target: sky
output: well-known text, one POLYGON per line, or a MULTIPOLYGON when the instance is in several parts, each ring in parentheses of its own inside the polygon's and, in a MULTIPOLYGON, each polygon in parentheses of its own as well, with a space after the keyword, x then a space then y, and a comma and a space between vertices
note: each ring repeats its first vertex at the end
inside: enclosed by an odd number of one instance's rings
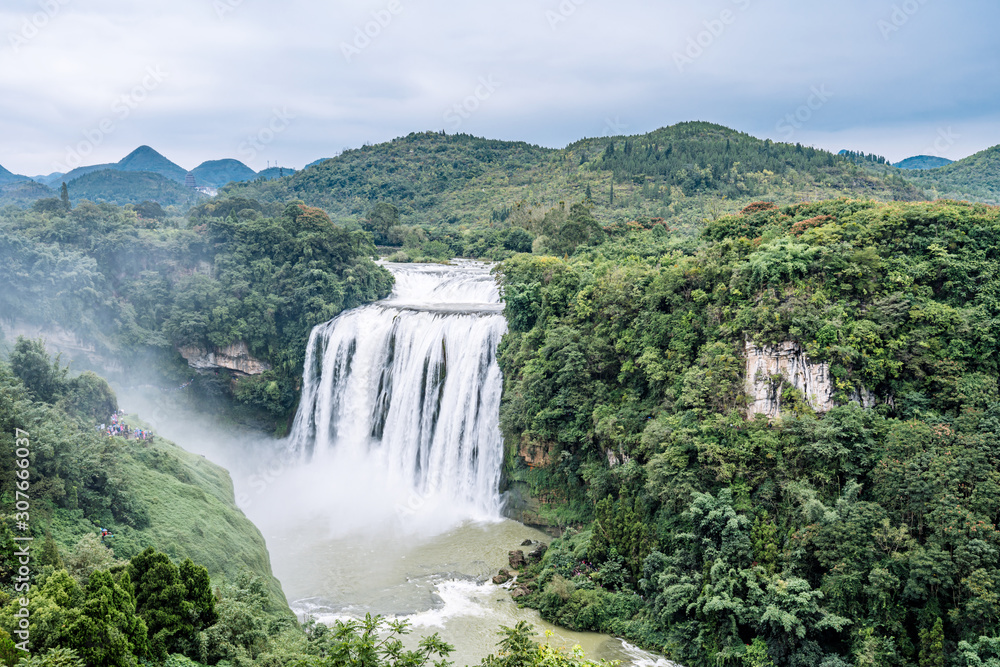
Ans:
POLYGON ((923 153, 958 159, 1000 143, 1000 51, 994 31, 1000 23, 1000 4, 993 0, 839 0, 833 3, 780 0, 514 0, 494 1, 368 0, 355 2, 290 0, 4 0, 0 9, 0 166, 31 177, 88 164, 116 162, 139 145, 149 145, 188 170, 209 159, 237 158, 257 170, 276 165, 297 168, 348 149, 424 130, 442 130, 558 148, 585 137, 638 134, 691 119, 716 122, 756 136, 834 150, 849 149, 882 155, 892 161, 923 153))

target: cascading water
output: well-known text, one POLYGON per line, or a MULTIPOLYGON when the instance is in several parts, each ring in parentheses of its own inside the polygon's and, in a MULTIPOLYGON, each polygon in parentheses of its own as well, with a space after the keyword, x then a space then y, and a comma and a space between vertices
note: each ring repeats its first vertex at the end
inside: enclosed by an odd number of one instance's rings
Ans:
POLYGON ((397 281, 392 295, 386 300, 347 312, 313 329, 306 354, 302 399, 290 436, 290 449, 312 465, 355 469, 374 484, 388 488, 404 510, 436 500, 456 512, 460 507, 469 519, 499 516, 498 484, 504 451, 498 424, 501 380, 495 349, 506 330, 499 293, 486 265, 466 263, 455 266, 388 264, 397 281))
POLYGON ((524 620, 553 630, 562 645, 584 644, 590 657, 622 660, 624 665, 672 667, 669 663, 603 635, 574 633, 544 625, 536 612, 520 608, 488 580, 507 563, 507 554, 527 539, 549 541, 549 536, 499 516, 498 484, 503 451, 498 425, 501 378, 494 354, 506 327, 495 282, 483 264, 465 263, 454 266, 388 265, 397 282, 391 298, 348 312, 314 329, 309 342, 301 405, 288 441, 250 443, 239 434, 217 433, 188 419, 157 425, 157 431, 193 446, 233 471, 238 504, 265 534, 274 569, 295 612, 324 621, 375 613, 407 619, 417 626, 410 647, 419 635, 437 631, 458 649, 451 657, 456 665, 475 664, 495 649, 497 628, 524 620))

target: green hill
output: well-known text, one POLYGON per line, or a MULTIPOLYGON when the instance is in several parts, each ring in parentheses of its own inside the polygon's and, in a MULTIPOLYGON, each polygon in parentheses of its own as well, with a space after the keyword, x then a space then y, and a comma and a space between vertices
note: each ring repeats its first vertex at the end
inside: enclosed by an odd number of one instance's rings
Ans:
POLYGON ((154 201, 164 206, 173 205, 186 208, 204 199, 205 196, 159 174, 145 171, 137 172, 109 170, 89 173, 68 183, 68 189, 71 200, 75 202, 85 200, 97 202, 102 201, 121 205, 130 203, 136 204, 146 201, 154 201))
MULTIPOLYGON (((99 433, 95 426, 108 422, 118 402, 105 381, 91 372, 69 379, 58 363, 52 363, 40 342, 21 340, 15 347, 8 364, 0 361, 0 413, 3 470, 0 474, 5 496, 13 489, 14 428, 27 430, 32 454, 31 529, 39 543, 50 534, 62 552, 69 553, 81 538, 107 528, 114 536, 108 543, 117 557, 129 559, 151 546, 179 561, 188 558, 206 567, 214 582, 233 581, 242 570, 249 570, 266 580, 272 612, 289 613, 279 581, 272 574, 265 542, 259 531, 236 506, 232 482, 226 470, 163 439, 139 440, 99 433)), ((143 427, 135 416, 124 418, 133 427, 143 427)), ((6 526, 1 523, 0 540, 6 526)))
POLYGON ((270 167, 257 173, 255 180, 258 179, 272 180, 295 174, 296 170, 290 168, 278 167, 270 167))
POLYGON ((538 212, 591 196, 595 218, 604 223, 643 217, 673 217, 691 223, 728 211, 734 211, 761 197, 785 203, 847 195, 871 197, 882 200, 920 200, 922 193, 897 175, 873 176, 849 160, 824 151, 761 140, 718 125, 696 122, 684 123, 639 136, 586 139, 559 150, 512 142, 430 132, 412 134, 386 143, 351 150, 272 183, 246 183, 227 186, 223 193, 273 202, 297 198, 328 211, 334 219, 349 220, 365 216, 377 201, 392 203, 399 209, 404 223, 422 224, 487 222, 506 219, 515 207, 538 212))
POLYGON ((25 176, 14 174, 0 165, 0 184, 3 184, 28 180, 25 176))
POLYGON ((187 171, 169 160, 149 146, 143 145, 136 149, 117 163, 116 168, 123 171, 139 171, 156 173, 182 184, 185 182, 187 171))
POLYGON ((45 184, 51 187, 58 186, 63 182, 69 183, 85 175, 99 171, 110 170, 117 170, 117 163, 106 163, 104 164, 91 165, 78 167, 66 173, 58 176, 53 175, 45 181, 45 184))
POLYGON ((934 170, 909 173, 906 176, 917 185, 926 190, 932 198, 940 198, 977 201, 992 204, 1000 204, 1000 146, 995 146, 964 159, 934 170))
POLYGON ((23 180, 0 183, 0 206, 11 205, 22 207, 29 205, 39 199, 58 196, 58 194, 45 185, 32 180, 23 180))
POLYGON ((197 186, 220 187, 231 182, 245 181, 254 179, 258 174, 238 160, 232 159, 206 161, 190 172, 195 176, 197 186))
POLYGON ((915 170, 926 170, 946 166, 953 163, 954 161, 946 158, 940 157, 922 155, 905 159, 892 165, 900 169, 915 170))

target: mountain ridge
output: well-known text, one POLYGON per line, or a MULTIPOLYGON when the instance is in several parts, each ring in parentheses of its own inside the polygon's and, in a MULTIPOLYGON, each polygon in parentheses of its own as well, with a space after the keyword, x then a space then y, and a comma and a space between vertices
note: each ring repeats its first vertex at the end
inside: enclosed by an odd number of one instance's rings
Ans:
POLYGON ((851 160, 812 148, 764 140, 717 124, 694 121, 668 126, 643 135, 585 138, 558 150, 525 143, 435 132, 412 133, 381 144, 349 150, 278 181, 230 184, 221 193, 275 202, 297 199, 321 208, 343 222, 360 220, 380 201, 394 204, 407 223, 426 224, 502 221, 515 212, 537 214, 569 202, 587 201, 593 205, 595 217, 603 223, 646 217, 674 217, 692 224, 722 212, 738 210, 756 199, 774 197, 786 203, 845 196, 870 197, 884 201, 921 199, 924 195, 898 174, 872 175, 851 160))

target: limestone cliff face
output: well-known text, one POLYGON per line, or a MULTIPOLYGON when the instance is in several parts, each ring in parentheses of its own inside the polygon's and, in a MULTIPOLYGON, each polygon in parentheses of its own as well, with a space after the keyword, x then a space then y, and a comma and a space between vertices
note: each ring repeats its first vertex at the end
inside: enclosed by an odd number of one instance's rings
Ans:
POLYGON ((99 352, 95 344, 78 337, 75 333, 57 326, 44 327, 19 321, 0 320, 0 331, 12 346, 17 337, 22 336, 31 339, 43 338, 49 351, 63 354, 62 363, 74 362, 74 370, 93 368, 98 370, 104 375, 121 373, 123 369, 121 362, 112 356, 99 352))
POLYGON ((251 356, 247 344, 241 341, 230 345, 209 350, 196 346, 187 346, 180 348, 179 352, 192 368, 203 370, 224 369, 247 375, 259 375, 271 369, 270 365, 251 356))
MULTIPOLYGON (((750 398, 747 412, 750 417, 759 413, 773 419, 781 416, 781 392, 783 383, 787 383, 801 392, 815 412, 826 412, 834 407, 835 382, 830 374, 829 363, 812 363, 799 345, 793 342, 785 342, 775 346, 759 347, 748 341, 746 345, 746 390, 750 398)), ((867 408, 874 407, 875 396, 866 388, 854 392, 851 400, 867 408)))

